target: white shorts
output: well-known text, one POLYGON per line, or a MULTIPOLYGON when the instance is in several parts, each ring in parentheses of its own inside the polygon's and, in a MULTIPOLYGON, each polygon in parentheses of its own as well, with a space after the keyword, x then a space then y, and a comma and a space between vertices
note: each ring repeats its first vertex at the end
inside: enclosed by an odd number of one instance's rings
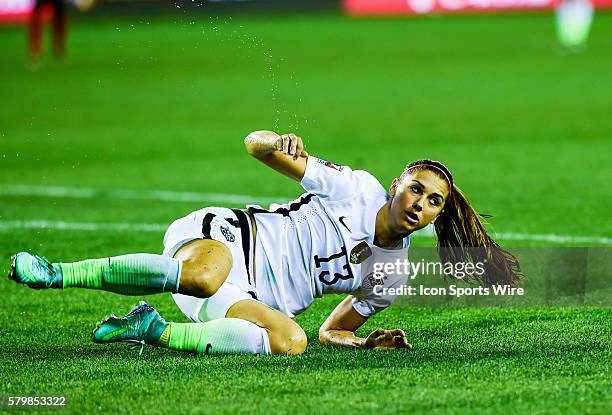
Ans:
POLYGON ((213 239, 226 245, 232 254, 233 265, 226 280, 215 294, 208 298, 200 298, 179 294, 172 294, 176 303, 185 316, 194 322, 203 322, 225 317, 230 307, 241 300, 257 298, 257 291, 252 284, 254 248, 252 241, 251 225, 249 216, 241 210, 217 207, 209 207, 194 212, 173 222, 167 230, 164 237, 164 255, 173 257, 180 248, 189 242, 200 239, 213 239))

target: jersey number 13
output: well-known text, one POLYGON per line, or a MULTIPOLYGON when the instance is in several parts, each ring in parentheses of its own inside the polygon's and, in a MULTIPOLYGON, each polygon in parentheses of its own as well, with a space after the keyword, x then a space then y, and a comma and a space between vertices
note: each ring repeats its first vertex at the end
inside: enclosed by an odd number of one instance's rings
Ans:
POLYGON ((340 253, 333 254, 328 257, 320 257, 316 254, 314 257, 316 268, 322 268, 325 263, 327 269, 321 271, 318 277, 321 282, 326 285, 332 285, 336 283, 340 280, 345 280, 352 279, 353 275, 349 264, 346 246, 342 246, 340 253), (331 272, 329 270, 331 262, 337 263, 337 261, 345 262, 341 269, 346 273, 340 273, 334 272, 332 277, 330 277, 331 272))

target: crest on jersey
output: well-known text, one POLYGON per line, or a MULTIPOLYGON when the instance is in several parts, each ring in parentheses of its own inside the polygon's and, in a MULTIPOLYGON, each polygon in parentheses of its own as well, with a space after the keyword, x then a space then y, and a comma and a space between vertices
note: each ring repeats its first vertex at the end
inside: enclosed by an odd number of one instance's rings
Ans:
POLYGON ((220 230, 223 235, 228 242, 233 242, 235 241, 235 237, 228 227, 222 225, 221 227, 220 225, 220 230))
POLYGON ((318 159, 318 162, 323 165, 327 167, 331 168, 338 171, 342 171, 344 167, 344 166, 333 163, 322 159, 318 159))
POLYGON ((362 278, 362 288, 365 289, 369 289, 373 290, 375 286, 384 286, 385 282, 383 281, 387 279, 387 275, 382 278, 378 278, 376 277, 374 272, 371 272, 362 278))
POLYGON ((353 264, 360 264, 372 255, 372 251, 368 244, 364 240, 354 247, 351 251, 350 258, 350 262, 353 264))

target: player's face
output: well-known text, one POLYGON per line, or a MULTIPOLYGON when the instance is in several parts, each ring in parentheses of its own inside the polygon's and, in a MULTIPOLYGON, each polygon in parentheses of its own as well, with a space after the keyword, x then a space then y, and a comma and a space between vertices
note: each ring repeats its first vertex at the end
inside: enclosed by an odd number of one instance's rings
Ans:
POLYGON ((447 197, 449 193, 449 187, 446 181, 430 170, 418 170, 406 176, 401 182, 395 182, 391 189, 391 194, 393 198, 391 202, 390 215, 391 225, 398 231, 403 233, 408 232, 412 232, 422 228, 433 222, 442 211, 447 197))

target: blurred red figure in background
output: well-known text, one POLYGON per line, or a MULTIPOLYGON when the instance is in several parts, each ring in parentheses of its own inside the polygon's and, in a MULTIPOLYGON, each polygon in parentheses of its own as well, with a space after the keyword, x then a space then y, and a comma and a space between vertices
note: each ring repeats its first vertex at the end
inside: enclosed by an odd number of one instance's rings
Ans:
POLYGON ((61 59, 65 56, 66 50, 66 41, 67 23, 68 19, 65 0, 35 0, 35 4, 29 22, 29 35, 28 39, 29 53, 31 61, 35 63, 39 61, 42 55, 42 41, 44 20, 43 15, 44 6, 48 4, 52 4, 53 12, 52 22, 53 30, 53 54, 56 59, 61 59))

